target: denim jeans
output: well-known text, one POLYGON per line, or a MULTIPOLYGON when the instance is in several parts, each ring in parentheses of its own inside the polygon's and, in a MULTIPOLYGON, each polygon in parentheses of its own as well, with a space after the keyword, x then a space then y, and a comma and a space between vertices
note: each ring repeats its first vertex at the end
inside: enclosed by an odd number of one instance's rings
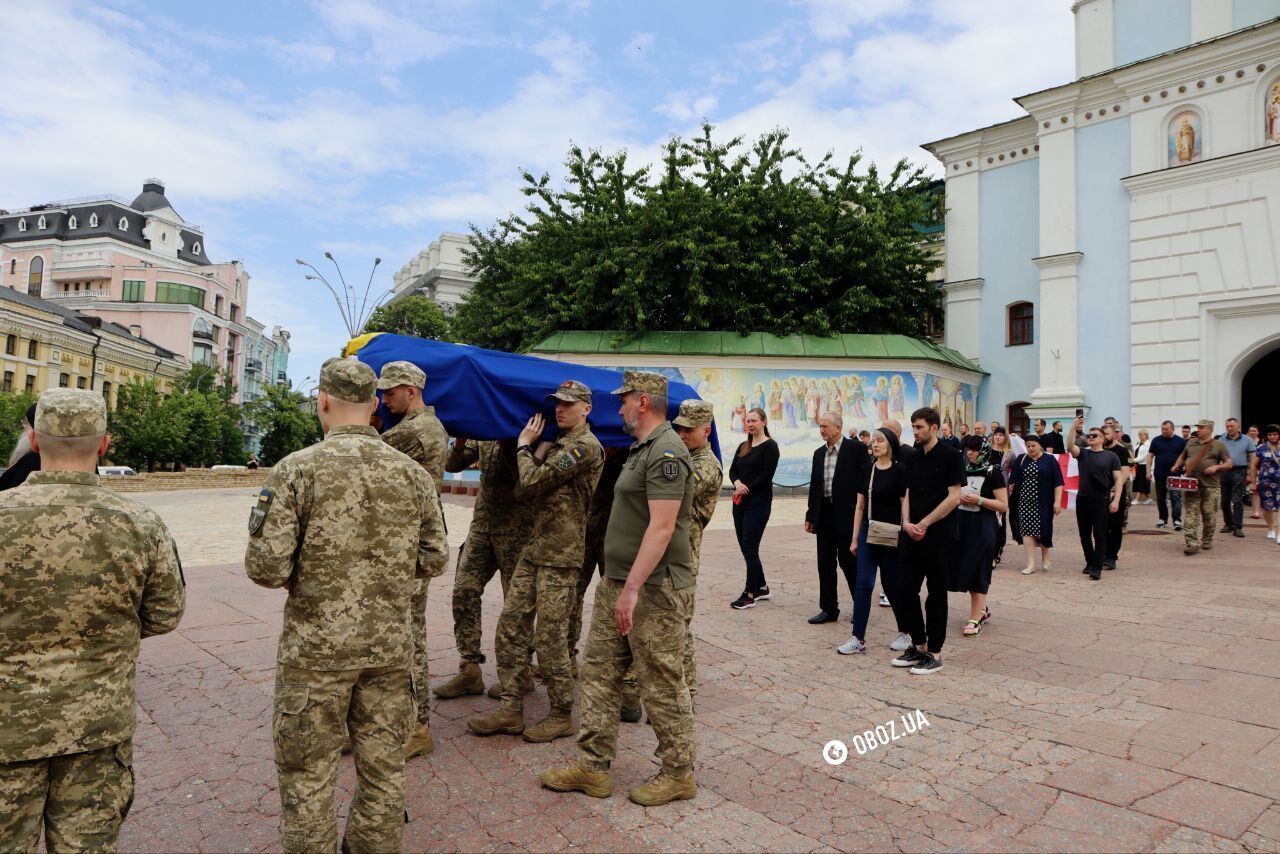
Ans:
POLYGON ((753 594, 760 592, 767 586, 762 563, 759 556, 759 549, 763 534, 771 514, 772 496, 752 496, 748 494, 738 504, 734 504, 732 514, 738 542, 746 564, 746 584, 744 590, 753 594))
MULTIPOLYGON (((883 589, 892 606, 900 595, 899 589, 898 548, 867 544, 868 525, 864 523, 859 532, 856 556, 856 574, 854 588, 854 600, 852 620, 852 635, 865 642, 865 635, 871 609, 877 571, 879 567, 883 589)), ((904 630, 899 625, 899 632, 904 630)))

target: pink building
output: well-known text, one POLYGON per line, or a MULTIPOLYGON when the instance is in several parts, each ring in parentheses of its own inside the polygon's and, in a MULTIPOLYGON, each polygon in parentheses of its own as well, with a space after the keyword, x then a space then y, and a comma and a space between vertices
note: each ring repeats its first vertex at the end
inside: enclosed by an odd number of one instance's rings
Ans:
POLYGON ((201 228, 186 223, 166 198, 162 182, 151 179, 132 202, 101 196, 37 205, 21 211, 0 211, 0 285, 130 328, 160 346, 189 358, 192 364, 224 370, 238 387, 241 381, 246 337, 254 334, 245 324, 249 279, 240 260, 216 264, 205 255, 201 228))

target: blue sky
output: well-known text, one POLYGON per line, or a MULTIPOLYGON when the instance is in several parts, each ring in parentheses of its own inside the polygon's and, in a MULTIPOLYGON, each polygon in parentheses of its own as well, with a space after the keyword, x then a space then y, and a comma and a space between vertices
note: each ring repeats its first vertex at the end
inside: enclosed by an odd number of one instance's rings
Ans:
POLYGON ((328 295, 303 279, 292 259, 320 261, 328 249, 363 283, 374 255, 384 258, 374 292, 389 286, 391 274, 442 232, 484 225, 520 205, 519 168, 558 175, 569 141, 651 160, 669 135, 688 135, 706 117, 726 136, 786 127, 807 155, 864 153, 886 165, 904 156, 939 172, 918 144, 1018 116, 1012 98, 1074 77, 1070 0, 735 0, 506 0, 258 0, 193 4, 113 0, 79 2, 0 0, 6 35, 0 66, 9 93, 0 105, 0 208, 106 192, 132 199, 146 177, 160 177, 178 213, 206 230, 206 251, 214 260, 243 259, 252 277, 249 314, 293 331, 292 377, 308 376, 345 341, 345 331, 328 295))

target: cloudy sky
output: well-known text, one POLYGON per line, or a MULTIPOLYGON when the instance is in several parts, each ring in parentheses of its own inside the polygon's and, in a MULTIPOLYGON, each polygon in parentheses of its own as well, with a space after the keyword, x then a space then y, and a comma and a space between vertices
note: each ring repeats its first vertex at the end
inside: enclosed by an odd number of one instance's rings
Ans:
POLYGON ((345 341, 345 330, 329 296, 301 278, 295 257, 319 261, 328 249, 362 282, 375 255, 384 259, 374 291, 390 286, 390 275, 442 231, 465 231, 520 206, 519 168, 558 175, 569 142, 653 159, 666 137, 691 133, 705 117, 729 136, 785 127, 808 155, 864 153, 886 165, 903 156, 940 171, 918 144, 1018 116, 1012 97, 1068 81, 1074 76, 1070 0, 665 0, 224 0, 204 4, 119 0, 0 0, 5 26, 0 71, 8 92, 0 104, 0 209, 104 192, 132 199, 145 177, 161 177, 179 214, 205 229, 207 253, 215 260, 243 259, 252 277, 249 314, 293 331, 295 381, 310 374, 345 341))

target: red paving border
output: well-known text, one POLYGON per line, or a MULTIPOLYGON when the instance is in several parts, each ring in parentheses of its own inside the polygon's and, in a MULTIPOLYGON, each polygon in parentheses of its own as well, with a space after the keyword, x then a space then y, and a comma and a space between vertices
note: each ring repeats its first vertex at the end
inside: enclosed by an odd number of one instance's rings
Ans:
MULTIPOLYGON (((960 639, 967 597, 951 594, 951 629, 941 674, 918 678, 888 666, 893 628, 888 609, 872 608, 868 656, 838 657, 833 648, 847 637, 847 624, 807 625, 817 601, 811 539, 796 525, 769 528, 762 553, 775 599, 743 613, 726 607, 740 590, 743 572, 731 531, 713 530, 706 536, 696 630, 699 670, 697 799, 647 811, 626 801, 625 790, 655 772, 653 732, 645 725, 623 725, 612 799, 598 800, 541 790, 535 772, 575 756, 572 739, 536 746, 511 737, 475 738, 465 732, 465 718, 495 704, 482 696, 437 703, 435 714, 436 752, 408 764, 410 822, 405 832, 405 850, 877 850, 1280 851, 1280 549, 1251 526, 1246 540, 1221 539, 1213 552, 1186 559, 1174 534, 1130 535, 1118 570, 1093 583, 1082 575, 1073 521, 1063 516, 1052 572, 1023 578, 1013 544, 991 588, 994 619, 978 640, 960 639), (917 710, 923 710, 931 725, 836 767, 822 761, 821 747, 917 710)), ((278 851, 279 809, 270 737, 272 676, 283 593, 253 587, 238 564, 188 568, 189 611, 177 633, 145 641, 138 671, 137 798, 120 843, 129 851, 278 851)), ((428 621, 434 674, 443 678, 455 667, 449 608, 451 573, 432 584, 428 621)), ((350 759, 343 760, 338 796, 339 821, 344 820, 354 777, 350 759)), ((486 637, 490 639, 501 598, 495 583, 485 599, 486 637)), ((1151 530, 1153 507, 1134 508, 1132 530, 1151 530)), ((540 690, 526 712, 534 719, 547 709, 540 690)))

